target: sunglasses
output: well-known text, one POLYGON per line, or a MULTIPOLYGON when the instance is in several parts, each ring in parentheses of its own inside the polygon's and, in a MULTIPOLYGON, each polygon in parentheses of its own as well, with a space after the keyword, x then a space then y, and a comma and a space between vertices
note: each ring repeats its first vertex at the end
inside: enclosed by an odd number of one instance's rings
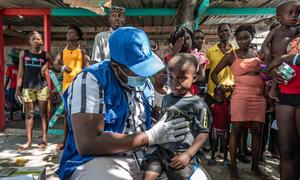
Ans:
POLYGON ((118 12, 125 13, 125 10, 127 10, 123 7, 112 6, 110 10, 110 12, 118 12))

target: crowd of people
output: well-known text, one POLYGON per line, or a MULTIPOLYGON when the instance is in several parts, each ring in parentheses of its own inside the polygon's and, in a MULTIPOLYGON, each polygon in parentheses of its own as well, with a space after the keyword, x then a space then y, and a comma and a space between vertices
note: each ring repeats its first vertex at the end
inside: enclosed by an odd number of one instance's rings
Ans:
POLYGON ((260 50, 251 43, 257 33, 253 25, 240 25, 233 35, 237 44, 236 48, 230 41, 233 30, 229 23, 219 23, 218 30, 219 42, 204 51, 205 35, 201 30, 194 31, 184 26, 177 27, 170 37, 171 52, 164 57, 159 57, 153 52, 159 49, 156 43, 153 48, 145 32, 137 28, 124 26, 126 22, 125 7, 112 7, 109 14, 110 31, 100 33, 96 36, 91 57, 87 51, 79 42, 82 38, 82 31, 76 26, 69 26, 66 36, 67 45, 61 50, 53 61, 48 53, 41 49, 43 42, 41 34, 35 31, 29 34, 30 49, 20 52, 19 58, 12 56, 15 66, 8 68, 6 73, 7 79, 6 88, 10 79, 9 96, 11 101, 22 101, 26 107, 26 118, 27 142, 18 148, 23 150, 31 147, 35 101, 38 102, 43 131, 41 149, 45 149, 47 145, 47 102, 49 95, 47 76, 48 69, 63 73, 63 100, 65 107, 65 141, 57 147, 64 150, 57 173, 61 179, 138 179, 152 180, 164 175, 169 179, 189 179, 201 164, 204 151, 208 151, 208 166, 216 166, 216 154, 223 153, 223 166, 230 169, 232 180, 240 179, 237 160, 251 164, 252 175, 262 179, 270 179, 259 167, 259 162, 263 163, 267 144, 273 158, 280 158, 280 177, 284 180, 298 180, 300 176, 299 168, 300 160, 300 71, 300 26, 298 26, 300 11, 300 4, 296 1, 287 1, 278 6, 276 15, 277 23, 273 25, 260 50), (248 133, 249 129, 252 137, 250 151, 248 145, 248 133))

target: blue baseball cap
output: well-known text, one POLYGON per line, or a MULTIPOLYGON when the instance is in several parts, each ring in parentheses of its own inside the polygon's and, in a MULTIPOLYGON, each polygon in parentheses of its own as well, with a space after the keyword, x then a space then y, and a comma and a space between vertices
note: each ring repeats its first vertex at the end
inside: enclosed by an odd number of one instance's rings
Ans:
POLYGON ((125 65, 127 68, 139 76, 148 77, 153 75, 158 72, 165 67, 164 63, 161 60, 156 54, 151 51, 149 40, 146 34, 143 30, 137 28, 131 27, 120 27, 112 33, 109 39, 109 45, 110 55, 112 59, 118 63, 125 65))

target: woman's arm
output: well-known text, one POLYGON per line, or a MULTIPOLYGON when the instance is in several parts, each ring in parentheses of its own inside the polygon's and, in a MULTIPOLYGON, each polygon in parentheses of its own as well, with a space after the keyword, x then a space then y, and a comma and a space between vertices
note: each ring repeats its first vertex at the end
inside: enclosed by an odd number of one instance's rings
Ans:
POLYGON ((234 61, 235 58, 233 53, 231 50, 231 52, 225 55, 213 71, 211 75, 212 82, 213 81, 216 85, 217 86, 219 85, 218 76, 218 75, 222 70, 228 66, 231 66, 234 61))

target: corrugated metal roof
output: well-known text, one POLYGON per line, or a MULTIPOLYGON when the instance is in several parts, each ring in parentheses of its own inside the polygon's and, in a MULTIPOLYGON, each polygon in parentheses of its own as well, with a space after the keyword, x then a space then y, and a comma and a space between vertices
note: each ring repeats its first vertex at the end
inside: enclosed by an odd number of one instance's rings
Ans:
POLYGON ((262 7, 274 7, 278 6, 278 4, 282 3, 282 0, 251 0, 233 1, 224 1, 212 0, 210 4, 210 7, 215 7, 232 8, 238 8, 247 7, 251 8, 262 7))
MULTIPOLYGON (((200 27, 204 30, 206 34, 212 35, 216 35, 217 25, 224 22, 230 23, 235 27, 240 24, 244 23, 249 24, 256 24, 262 21, 271 21, 272 17, 271 15, 257 16, 217 16, 208 16, 203 19, 200 27)), ((108 19, 106 16, 90 17, 59 17, 51 16, 51 25, 54 27, 63 27, 68 26, 71 24, 75 24, 81 27, 93 27, 97 28, 100 27, 104 28, 109 26, 108 19)), ((252 8, 261 7, 265 8, 278 6, 283 0, 253 0, 231 1, 212 0, 210 3, 210 7, 215 8, 239 8, 250 7, 252 8)), ((126 8, 178 8, 180 0, 113 0, 113 5, 122 6, 126 8)), ((23 7, 21 8, 28 7, 32 8, 36 7, 49 8, 67 8, 70 6, 63 3, 63 0, 0 0, 0 7, 4 8, 23 7)), ((152 16, 140 17, 132 16, 127 18, 127 25, 142 27, 144 26, 148 27, 157 26, 167 27, 168 26, 175 26, 175 16, 160 16, 150 17, 152 16)), ((43 21, 42 17, 4 17, 4 25, 11 26, 32 26, 43 27, 43 21)), ((161 35, 161 37, 166 38, 170 36, 170 32, 149 32, 149 35, 161 35)))
MULTIPOLYGON (((59 17, 51 16, 51 26, 56 27, 61 27, 68 26, 74 24, 80 27, 95 27, 95 29, 98 27, 109 27, 108 16, 86 17, 59 17)), ((20 7, 24 8, 28 7, 33 8, 69 8, 69 5, 63 3, 63 0, 6 0, 4 1, 0 1, 0 7, 7 8, 15 8, 20 7)), ((148 17, 150 16, 140 17, 132 16, 126 18, 126 25, 139 27, 143 27, 174 26, 175 24, 175 16, 162 16, 148 17)), ((130 0, 114 0, 112 5, 121 6, 128 8, 177 8, 179 0, 147 0, 149 1, 137 0, 134 1, 130 0)), ((4 17, 4 25, 11 26, 30 26, 43 27, 43 17, 16 17, 12 16, 10 17, 4 17)), ((169 36, 170 32, 149 32, 148 35, 160 35, 165 38, 169 36)), ((53 32, 53 38, 56 34, 53 32)), ((94 34, 98 33, 96 30, 94 34)), ((91 35, 87 37, 94 37, 91 35)))
MULTIPOLYGON (((233 27, 235 27, 241 24, 252 24, 254 25, 259 23, 263 21, 274 21, 273 15, 268 15, 238 16, 233 16, 227 15, 229 16, 207 16, 201 23, 201 24, 200 28, 204 28, 205 33, 212 34, 216 34, 217 30, 217 25, 226 22, 226 23, 230 23, 233 27)), ((211 1, 210 6, 212 8, 271 8, 276 7, 281 3, 284 1, 280 0, 253 0, 231 1, 224 1, 214 0, 216 1, 211 1)), ((266 29, 268 28, 270 27, 266 27, 266 29)))
POLYGON ((267 16, 209 16, 205 21, 203 24, 208 25, 214 25, 226 22, 226 23, 235 24, 253 24, 258 22, 264 19, 270 18, 274 16, 267 16))

